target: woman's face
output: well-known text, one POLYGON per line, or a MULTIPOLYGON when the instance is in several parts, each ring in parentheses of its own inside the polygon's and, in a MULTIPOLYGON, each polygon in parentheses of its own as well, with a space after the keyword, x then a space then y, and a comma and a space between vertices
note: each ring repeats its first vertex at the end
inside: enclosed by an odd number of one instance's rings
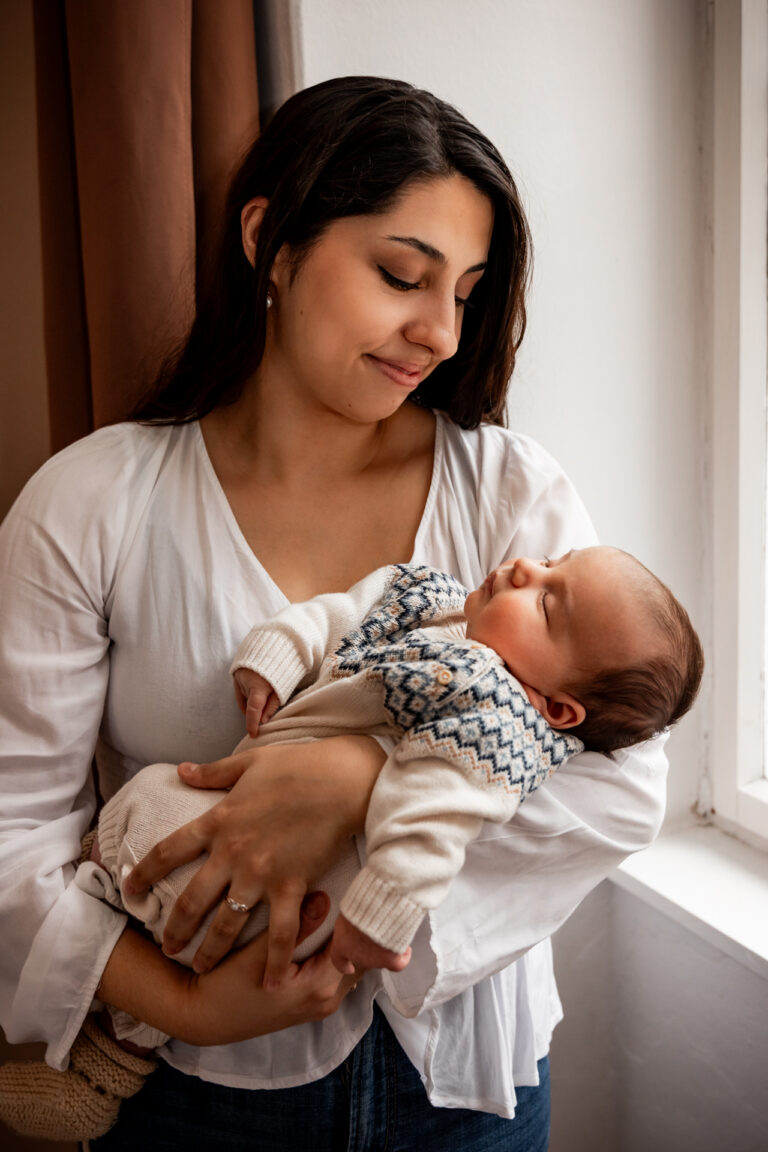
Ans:
POLYGON ((463 176, 453 175, 414 185, 387 213, 334 220, 307 254, 291 282, 291 267, 287 252, 277 256, 272 275, 274 305, 269 312, 267 344, 260 374, 269 396, 273 389, 290 390, 306 403, 362 423, 377 421, 391 415, 426 376, 456 352, 465 310, 471 307, 471 292, 482 275, 487 260, 494 215, 488 198, 463 176))

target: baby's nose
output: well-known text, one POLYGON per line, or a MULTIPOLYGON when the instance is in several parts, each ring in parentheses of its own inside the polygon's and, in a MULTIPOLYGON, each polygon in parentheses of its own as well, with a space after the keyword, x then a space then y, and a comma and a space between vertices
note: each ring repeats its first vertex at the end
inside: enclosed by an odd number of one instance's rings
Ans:
POLYGON ((536 578, 539 570, 539 565, 533 560, 526 557, 516 559, 513 566, 512 581, 514 587, 522 587, 536 578))

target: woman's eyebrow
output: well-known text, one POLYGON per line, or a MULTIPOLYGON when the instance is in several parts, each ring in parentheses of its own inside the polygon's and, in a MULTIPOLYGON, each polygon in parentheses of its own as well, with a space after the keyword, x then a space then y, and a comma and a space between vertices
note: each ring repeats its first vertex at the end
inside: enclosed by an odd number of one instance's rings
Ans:
MULTIPOLYGON (((442 265, 446 264, 446 257, 442 252, 426 242, 416 237, 388 235, 385 239, 410 246, 425 255, 429 258, 442 265)), ((466 269, 465 274, 486 270, 487 262, 481 262, 466 269)))

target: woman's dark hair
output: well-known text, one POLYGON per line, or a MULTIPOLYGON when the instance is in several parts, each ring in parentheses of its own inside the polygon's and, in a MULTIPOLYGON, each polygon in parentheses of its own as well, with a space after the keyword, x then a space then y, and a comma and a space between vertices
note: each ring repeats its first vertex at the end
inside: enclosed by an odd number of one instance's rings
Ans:
POLYGON ((219 244, 199 276, 196 317, 185 343, 164 365, 149 395, 131 412, 131 419, 155 423, 185 423, 238 399, 245 383, 261 363, 266 339, 266 299, 271 269, 279 250, 286 244, 298 263, 333 220, 358 215, 373 215, 387 211, 406 188, 430 178, 462 174, 490 199, 495 214, 487 269, 472 294, 473 307, 466 310, 458 353, 438 366, 413 394, 423 404, 444 410, 461 427, 473 427, 484 421, 502 424, 507 387, 526 324, 525 298, 530 262, 530 234, 514 181, 496 148, 451 105, 402 81, 368 77, 349 77, 329 80, 295 94, 279 110, 244 159, 230 186, 219 244), (260 227, 254 268, 244 254, 241 236, 241 209, 256 196, 269 199, 260 227))

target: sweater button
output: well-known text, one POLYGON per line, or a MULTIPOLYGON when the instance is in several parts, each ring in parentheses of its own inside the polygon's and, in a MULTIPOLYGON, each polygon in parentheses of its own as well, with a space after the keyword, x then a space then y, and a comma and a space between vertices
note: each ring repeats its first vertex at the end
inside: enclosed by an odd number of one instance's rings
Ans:
POLYGON ((440 668, 436 674, 436 678, 439 683, 446 685, 452 681, 452 674, 448 668, 440 668))

